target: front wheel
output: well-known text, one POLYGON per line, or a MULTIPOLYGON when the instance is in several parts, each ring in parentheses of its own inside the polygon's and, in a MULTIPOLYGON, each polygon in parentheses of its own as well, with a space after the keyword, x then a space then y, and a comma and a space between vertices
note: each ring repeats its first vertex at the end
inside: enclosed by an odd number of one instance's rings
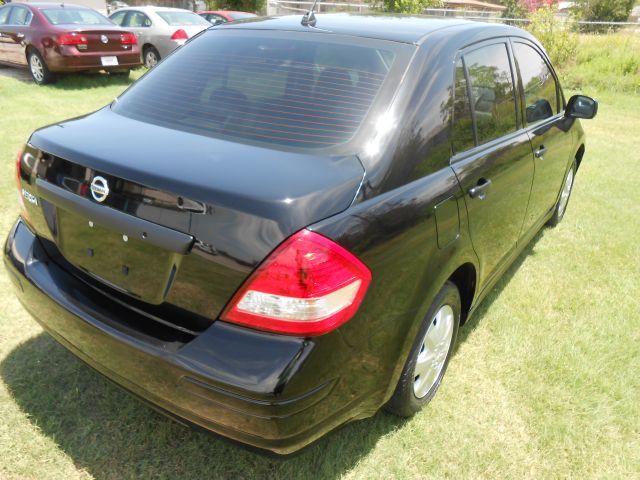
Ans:
POLYGON ((40 54, 35 50, 31 50, 28 55, 29 70, 34 81, 37 85, 42 85, 55 82, 56 78, 54 74, 50 72, 46 63, 40 54))
POLYGON ((453 283, 447 282, 436 296, 423 322, 404 367, 397 386, 392 397, 385 407, 388 412, 404 417, 408 417, 416 413, 434 397, 440 385, 452 354, 460 322, 461 308, 461 301, 459 291, 453 283))
POLYGON ((564 216, 571 195, 575 177, 576 169, 576 163, 574 162, 571 166, 566 175, 563 184, 562 189, 553 214, 547 224, 552 227, 558 225, 564 216))

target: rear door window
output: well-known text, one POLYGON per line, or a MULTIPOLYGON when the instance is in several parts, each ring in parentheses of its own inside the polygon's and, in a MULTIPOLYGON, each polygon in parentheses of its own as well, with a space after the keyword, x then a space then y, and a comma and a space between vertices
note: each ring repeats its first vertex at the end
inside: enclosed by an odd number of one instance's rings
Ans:
POLYGON ((11 8, 10 6, 3 6, 5 7, 0 7, 0 25, 3 25, 7 23, 9 15, 11 8))
POLYGON ((387 77, 397 64, 397 52, 408 47, 389 42, 362 40, 359 45, 349 41, 325 40, 323 35, 302 34, 224 30, 212 30, 195 39, 179 53, 168 58, 120 97, 113 109, 118 113, 140 120, 204 135, 226 137, 250 142, 274 144, 295 148, 329 148, 345 143, 353 137, 368 113, 387 77))
POLYGON ((469 85, 470 97, 470 102, 476 129, 477 142, 478 146, 517 130, 515 92, 512 73, 506 43, 497 43, 481 47, 463 55, 469 85))
POLYGON ((123 24, 124 19, 127 13, 127 11, 120 11, 110 16, 111 21, 118 25, 122 26, 123 24))
POLYGON ((28 9, 23 7, 14 6, 9 19, 8 24, 12 25, 25 26, 29 24, 31 20, 32 16, 32 12, 28 9))
POLYGON ((453 149, 454 153, 462 152, 471 148, 475 145, 475 141, 473 121, 468 93, 468 87, 464 65, 462 59, 458 59, 456 63, 456 68, 454 92, 452 140, 453 149))
POLYGON ((553 116, 558 113, 558 91, 556 81, 550 68, 542 56, 532 46, 519 42, 513 42, 513 49, 521 80, 525 105, 525 115, 527 123, 533 123, 553 116))
POLYGON ((129 16, 126 22, 125 26, 134 28, 138 28, 147 27, 151 26, 151 21, 148 16, 141 12, 137 11, 132 11, 129 16))

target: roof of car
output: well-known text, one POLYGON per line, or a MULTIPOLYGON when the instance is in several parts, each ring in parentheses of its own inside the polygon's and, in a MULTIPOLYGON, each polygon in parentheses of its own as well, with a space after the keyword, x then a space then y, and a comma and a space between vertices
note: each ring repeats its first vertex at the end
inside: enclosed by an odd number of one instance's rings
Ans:
POLYGON ((145 12, 170 11, 188 12, 193 13, 189 10, 177 8, 160 6, 153 6, 148 5, 144 6, 129 6, 120 8, 115 11, 132 10, 137 10, 145 12))
POLYGON ((43 8, 69 8, 90 9, 90 8, 82 5, 70 3, 42 2, 12 2, 6 5, 21 5, 33 7, 38 9, 43 8))
POLYGON ((215 29, 242 29, 265 30, 308 31, 322 33, 330 33, 394 41, 405 43, 420 44, 425 37, 436 31, 453 27, 461 27, 467 30, 489 28, 507 35, 509 31, 520 33, 519 29, 501 24, 490 24, 457 19, 437 19, 415 16, 391 15, 359 15, 343 13, 339 14, 316 14, 316 23, 315 28, 301 25, 302 15, 292 15, 250 19, 237 23, 221 24, 215 29))
POLYGON ((216 14, 236 14, 240 13, 241 14, 245 14, 256 15, 250 12, 239 11, 223 10, 212 10, 210 11, 200 11, 196 13, 201 14, 211 14, 209 13, 216 14))

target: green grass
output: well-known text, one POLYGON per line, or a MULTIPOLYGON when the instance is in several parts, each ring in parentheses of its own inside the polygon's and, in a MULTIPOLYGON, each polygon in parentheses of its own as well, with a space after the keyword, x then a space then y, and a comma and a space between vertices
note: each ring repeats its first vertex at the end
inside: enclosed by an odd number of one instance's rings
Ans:
POLYGON ((622 31, 614 34, 590 35, 579 35, 577 39, 577 48, 574 59, 568 61, 562 72, 563 84, 566 88, 580 89, 591 88, 601 91, 640 94, 640 33, 622 31))
MULTIPOLYGON (((640 220, 640 150, 638 146, 640 96, 602 94, 599 117, 584 124, 588 134, 587 151, 564 222, 558 228, 543 230, 518 259, 460 335, 459 345, 439 394, 427 408, 411 419, 402 421, 381 412, 370 419, 348 425, 294 457, 282 460, 261 456, 207 434, 193 432, 155 413, 99 376, 47 336, 16 301, 7 274, 0 270, 0 478, 68 479, 177 478, 567 478, 640 478, 640 220)), ((127 85, 105 77, 73 77, 46 89, 0 77, 0 107, 4 121, 0 131, 0 233, 5 234, 17 215, 13 155, 34 128, 62 119, 86 113, 107 103, 127 85)))

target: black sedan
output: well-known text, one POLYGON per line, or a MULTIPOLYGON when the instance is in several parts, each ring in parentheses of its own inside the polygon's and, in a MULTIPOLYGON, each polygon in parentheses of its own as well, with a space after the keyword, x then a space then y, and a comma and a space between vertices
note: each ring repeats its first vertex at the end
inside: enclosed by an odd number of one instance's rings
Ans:
POLYGON ((593 118, 598 104, 587 96, 574 96, 567 102, 544 48, 528 33, 513 27, 452 20, 319 15, 315 18, 283 17, 220 26, 198 35, 102 110, 35 131, 17 157, 17 185, 23 210, 6 243, 5 262, 22 303, 54 338, 103 374, 166 413, 233 439, 280 453, 293 452, 345 422, 370 416, 383 406, 401 416, 413 415, 435 395, 447 367, 459 327, 472 315, 493 285, 541 227, 561 221, 586 147, 580 118, 593 118))

